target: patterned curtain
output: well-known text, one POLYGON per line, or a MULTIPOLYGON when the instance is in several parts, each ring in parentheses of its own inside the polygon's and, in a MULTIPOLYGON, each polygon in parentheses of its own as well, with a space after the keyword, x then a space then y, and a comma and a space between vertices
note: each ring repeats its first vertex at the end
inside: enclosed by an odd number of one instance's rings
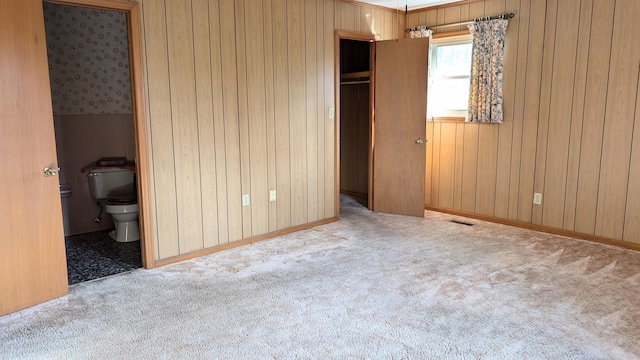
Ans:
POLYGON ((420 38, 431 37, 432 33, 432 31, 427 29, 422 28, 414 28, 409 31, 410 38, 420 38))
POLYGON ((508 20, 500 19, 496 20, 478 21, 468 25, 473 38, 473 46, 468 115, 467 121, 471 122, 494 123, 501 123, 503 119, 503 64, 505 36, 508 20))

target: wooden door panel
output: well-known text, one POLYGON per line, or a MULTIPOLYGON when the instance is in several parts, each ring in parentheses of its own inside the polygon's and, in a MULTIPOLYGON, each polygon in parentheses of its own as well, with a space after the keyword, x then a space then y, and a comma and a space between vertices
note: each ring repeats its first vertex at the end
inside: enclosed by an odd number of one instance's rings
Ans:
POLYGON ((416 139, 426 139, 426 120, 427 72, 429 47, 427 38, 394 40, 376 42, 375 93, 375 113, 373 197, 374 211, 424 217, 424 196, 426 149, 425 144, 418 144, 416 139))
POLYGON ((0 270, 0 315, 5 314, 64 295, 68 290, 67 273, 58 176, 45 177, 42 170, 46 166, 57 167, 48 68, 41 0, 24 0, 18 1, 0 0, 0 153, 3 172, 3 198, 0 202, 0 270))

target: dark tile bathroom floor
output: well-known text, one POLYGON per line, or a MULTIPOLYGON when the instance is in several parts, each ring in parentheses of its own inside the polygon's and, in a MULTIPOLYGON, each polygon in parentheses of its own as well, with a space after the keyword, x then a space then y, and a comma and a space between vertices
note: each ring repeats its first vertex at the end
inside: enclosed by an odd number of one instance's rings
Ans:
POLYGON ((67 265, 69 284, 74 284, 128 271, 142 267, 141 262, 141 256, 140 241, 125 243, 119 243, 109 237, 108 230, 71 236, 65 237, 67 260, 67 265))

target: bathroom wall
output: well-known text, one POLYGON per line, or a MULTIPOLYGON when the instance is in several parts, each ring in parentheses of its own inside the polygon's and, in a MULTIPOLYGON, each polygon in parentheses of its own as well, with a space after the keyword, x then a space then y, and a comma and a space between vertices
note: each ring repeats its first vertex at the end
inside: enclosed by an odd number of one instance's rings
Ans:
POLYGON ((53 108, 54 115, 101 114, 132 114, 126 20, 125 13, 54 4, 44 3, 43 7, 44 11, 53 108))
POLYGON ((134 129, 132 112, 126 19, 123 13, 63 5, 44 3, 45 24, 55 127, 60 183, 71 185, 71 196, 62 198, 65 236, 107 229, 113 226, 110 217, 104 212, 101 224, 93 221, 100 209, 91 197, 87 179, 80 169, 101 157, 120 156, 135 159, 134 129))
POLYGON ((63 213, 65 220, 65 235, 79 234, 111 228, 113 225, 108 214, 103 214, 101 223, 96 223, 92 220, 98 215, 99 209, 91 197, 87 178, 85 174, 81 173, 80 169, 101 157, 110 156, 126 157, 132 160, 135 156, 135 142, 133 136, 133 120, 131 114, 108 115, 97 114, 93 115, 80 115, 54 116, 54 124, 56 131, 56 141, 59 165, 61 169, 59 178, 61 183, 70 184, 72 191, 72 196, 63 198, 63 213))

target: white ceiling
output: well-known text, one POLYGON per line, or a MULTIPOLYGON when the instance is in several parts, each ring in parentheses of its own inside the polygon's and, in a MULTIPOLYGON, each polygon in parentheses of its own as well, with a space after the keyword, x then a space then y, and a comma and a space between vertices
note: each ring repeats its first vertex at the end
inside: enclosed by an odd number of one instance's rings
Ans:
POLYGON ((385 7, 393 9, 405 10, 405 4, 408 8, 408 10, 413 10, 427 7, 457 2, 461 1, 463 0, 358 0, 361 2, 385 7))

